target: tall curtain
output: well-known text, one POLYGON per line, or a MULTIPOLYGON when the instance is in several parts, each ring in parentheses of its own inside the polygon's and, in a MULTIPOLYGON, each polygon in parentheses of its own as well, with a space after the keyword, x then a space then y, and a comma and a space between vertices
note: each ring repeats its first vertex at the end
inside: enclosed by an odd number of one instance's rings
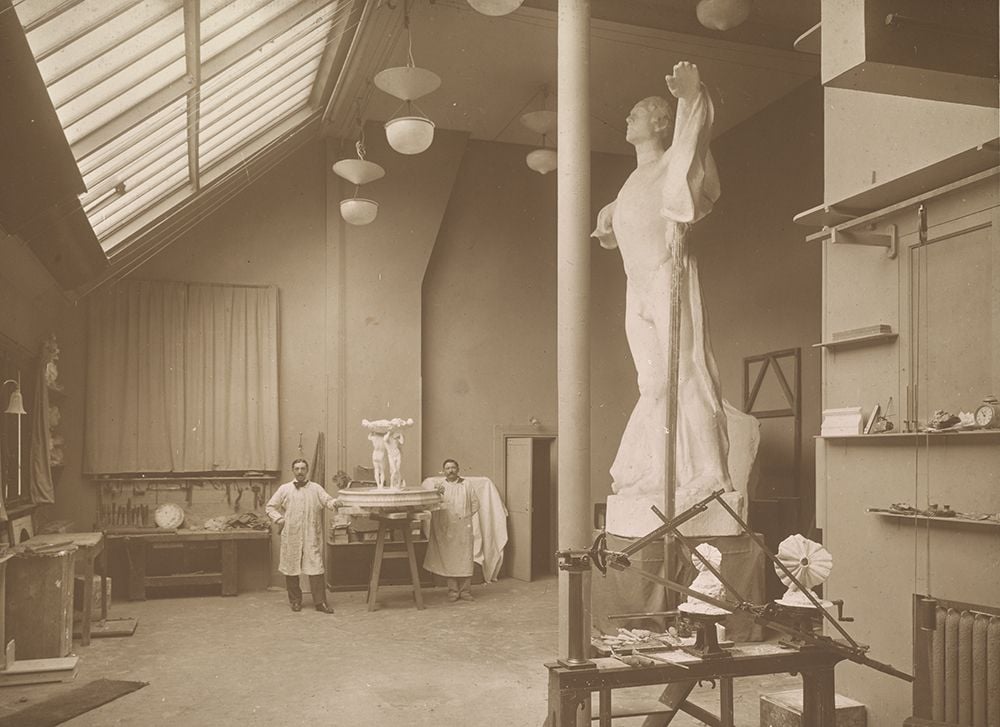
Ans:
POLYGON ((138 472, 277 471, 278 467, 277 338, 278 289, 273 288, 138 281, 127 281, 95 296, 90 304, 86 408, 85 472, 92 474, 138 472))
POLYGON ((46 367, 47 361, 43 355, 36 366, 34 410, 31 420, 31 435, 29 476, 31 501, 36 504, 55 504, 55 491, 50 464, 51 433, 49 426, 49 400, 46 379, 46 367))

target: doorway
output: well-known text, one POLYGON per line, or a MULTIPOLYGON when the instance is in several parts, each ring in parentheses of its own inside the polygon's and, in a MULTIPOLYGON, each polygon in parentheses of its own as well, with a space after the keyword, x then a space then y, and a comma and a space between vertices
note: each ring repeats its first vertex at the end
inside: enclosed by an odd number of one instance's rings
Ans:
POLYGON ((508 542, 506 547, 503 574, 524 581, 557 573, 554 553, 557 545, 558 519, 557 455, 555 434, 534 428, 498 427, 496 447, 496 467, 501 494, 508 511, 508 542))

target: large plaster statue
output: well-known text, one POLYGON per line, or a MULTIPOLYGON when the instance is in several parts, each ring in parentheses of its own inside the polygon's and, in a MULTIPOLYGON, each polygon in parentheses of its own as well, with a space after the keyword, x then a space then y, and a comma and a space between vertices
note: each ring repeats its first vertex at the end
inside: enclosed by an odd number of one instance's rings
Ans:
MULTIPOLYGON (((733 492, 728 463, 727 415, 751 419, 724 404, 705 319, 696 257, 687 248, 686 237, 689 227, 708 214, 721 193, 717 169, 708 147, 714 110, 695 65, 682 61, 665 80, 677 103, 675 120, 673 104, 662 97, 649 97, 637 103, 627 118, 626 139, 636 148, 637 166, 623 185, 615 201, 601 209, 594 234, 605 249, 619 248, 626 275, 626 336, 637 371, 639 397, 625 429, 611 472, 618 503, 639 502, 628 518, 641 518, 650 505, 664 503, 670 321, 671 275, 674 258, 679 262, 682 288, 680 299, 679 368, 677 391, 675 512, 679 512, 718 489, 733 492)), ((647 520, 632 533, 609 497, 608 509, 609 531, 634 537, 656 526, 656 520, 647 520)), ((722 532, 686 531, 703 535, 733 533, 718 517, 722 532)), ((739 507, 741 496, 733 496, 739 507)))
POLYGON ((372 460, 376 485, 379 489, 386 485, 385 470, 386 460, 389 466, 389 486, 393 488, 401 488, 406 486, 401 477, 401 446, 405 440, 400 430, 415 424, 413 419, 392 418, 371 421, 366 419, 362 420, 362 426, 370 431, 367 436, 373 447, 372 460))

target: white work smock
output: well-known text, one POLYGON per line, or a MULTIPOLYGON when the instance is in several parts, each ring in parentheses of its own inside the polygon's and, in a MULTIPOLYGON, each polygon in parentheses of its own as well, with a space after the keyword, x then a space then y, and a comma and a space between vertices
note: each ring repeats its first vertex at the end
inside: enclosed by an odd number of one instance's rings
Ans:
POLYGON ((445 577, 458 578, 471 577, 473 573, 473 560, 474 544, 473 521, 479 509, 479 502, 470 484, 462 478, 454 482, 440 481, 444 487, 442 507, 432 512, 429 540, 423 567, 430 572, 445 577))
POLYGON ((293 481, 281 485, 266 504, 266 513, 272 521, 277 522, 284 517, 284 527, 281 533, 280 557, 278 571, 287 576, 324 574, 322 551, 323 539, 322 508, 335 509, 334 500, 319 484, 311 481, 298 488, 293 481))

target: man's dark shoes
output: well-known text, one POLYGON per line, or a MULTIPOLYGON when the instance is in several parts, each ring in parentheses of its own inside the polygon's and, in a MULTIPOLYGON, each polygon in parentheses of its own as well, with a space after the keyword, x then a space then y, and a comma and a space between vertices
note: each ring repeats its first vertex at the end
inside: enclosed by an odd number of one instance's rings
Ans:
POLYGON ((315 604, 315 610, 322 613, 330 614, 334 614, 334 609, 329 606, 325 603, 315 604))
POLYGON ((302 607, 302 606, 301 602, 291 602, 290 605, 292 611, 295 612, 300 612, 302 607))

